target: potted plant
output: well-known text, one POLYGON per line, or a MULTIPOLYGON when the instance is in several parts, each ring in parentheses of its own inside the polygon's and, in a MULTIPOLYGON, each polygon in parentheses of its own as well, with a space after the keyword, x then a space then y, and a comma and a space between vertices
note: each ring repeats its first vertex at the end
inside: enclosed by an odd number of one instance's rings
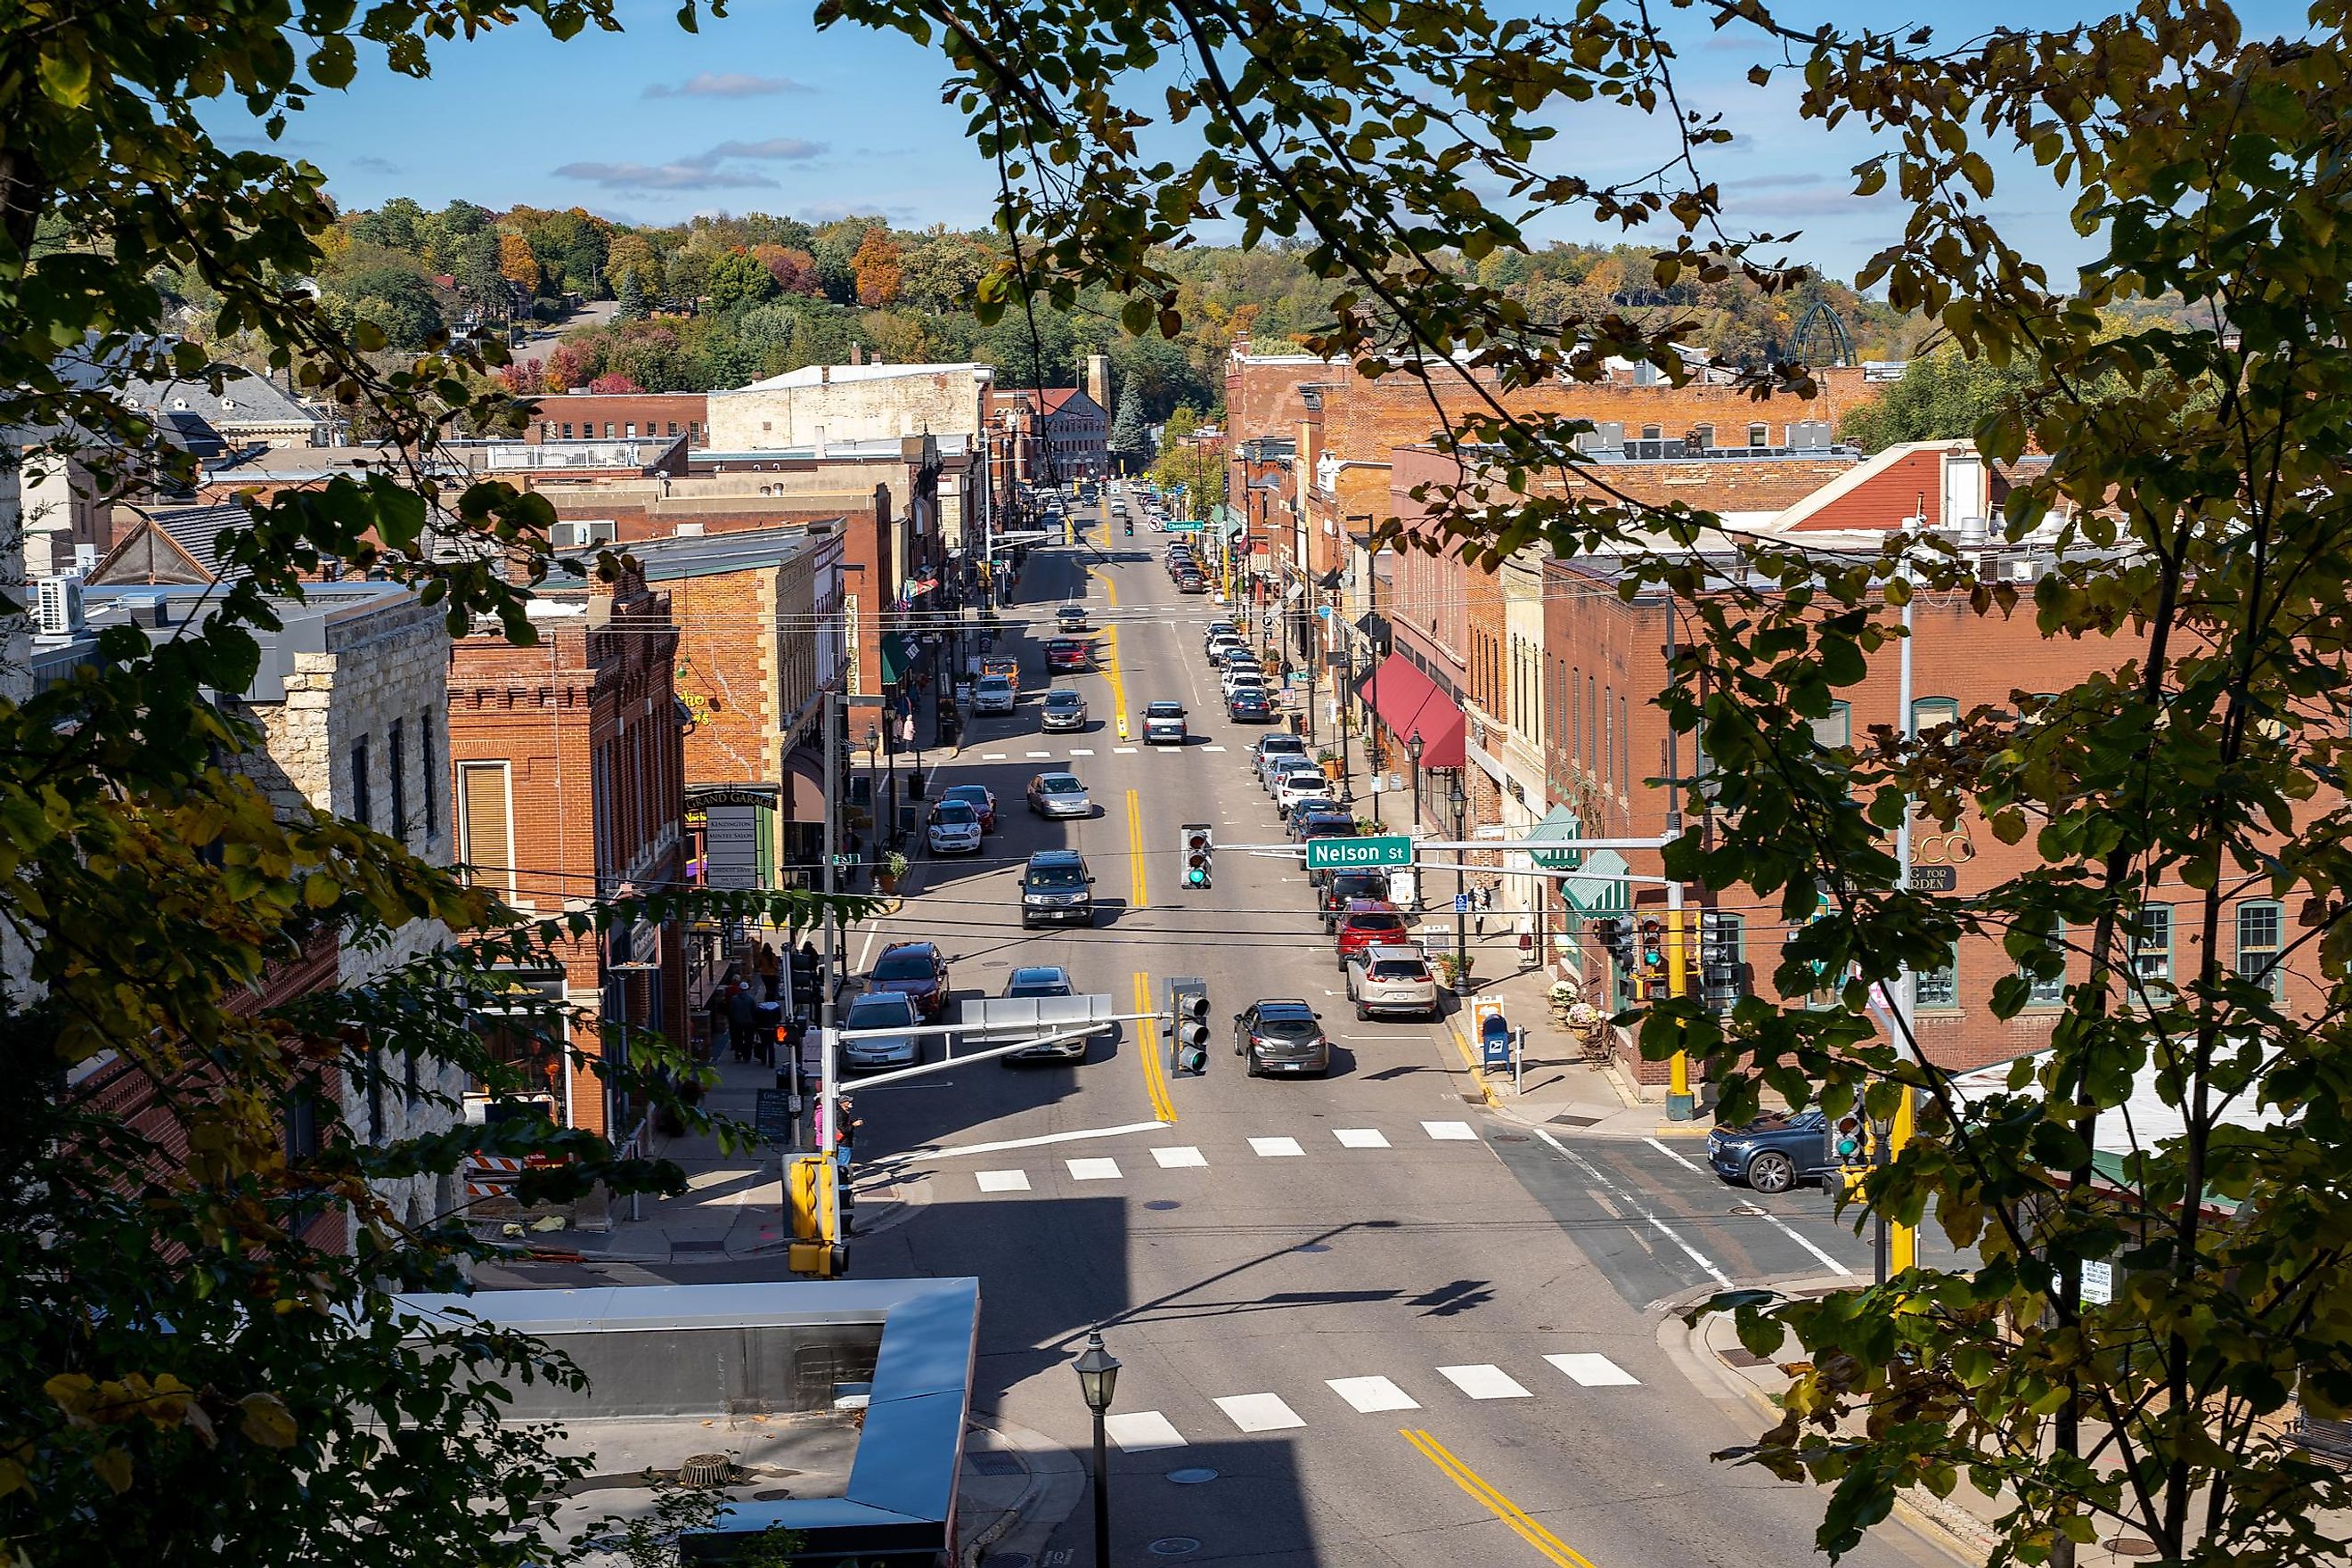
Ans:
POLYGON ((908 868, 908 863, 906 855, 895 850, 885 852, 877 864, 875 875, 878 889, 886 894, 895 892, 899 880, 908 868))
POLYGON ((1440 952, 1434 961, 1445 984, 1458 994, 1468 994, 1473 987, 1472 971, 1475 962, 1466 955, 1458 956, 1451 952, 1440 952))
POLYGON ((1340 763, 1336 754, 1330 748, 1325 748, 1318 752, 1317 762, 1327 777, 1335 782, 1339 781, 1340 763))

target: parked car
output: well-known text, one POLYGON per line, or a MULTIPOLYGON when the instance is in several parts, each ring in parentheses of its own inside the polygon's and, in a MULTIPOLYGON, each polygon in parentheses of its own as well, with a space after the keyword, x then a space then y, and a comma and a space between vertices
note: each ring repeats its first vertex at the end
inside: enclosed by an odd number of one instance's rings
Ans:
POLYGON ((933 855, 976 854, 982 848, 982 828, 979 815, 969 803, 959 800, 944 800, 934 806, 928 822, 926 835, 928 847, 933 855))
POLYGON ((1220 619, 1211 622, 1204 630, 1204 648, 1223 638, 1229 638, 1237 641, 1241 640, 1239 628, 1234 622, 1220 619))
POLYGON ((1092 669, 1094 661, 1093 644, 1087 639, 1057 637, 1047 641, 1045 661, 1048 672, 1080 672, 1092 669))
POLYGON ((1087 707, 1082 696, 1076 690, 1058 689, 1047 693, 1042 707, 1041 727, 1047 731, 1084 730, 1087 722, 1087 707))
POLYGON ((982 675, 974 688, 973 710, 978 715, 1011 715, 1015 711, 1017 701, 1016 689, 1007 679, 1000 675, 982 675))
POLYGON ((943 1014, 951 990, 948 961, 936 943, 926 941, 909 941, 887 946, 868 975, 867 993, 887 992, 906 996, 927 1020, 937 1021, 943 1014))
POLYGON ((1367 869, 1346 869, 1310 873, 1310 882, 1317 882, 1318 910, 1326 935, 1335 932, 1338 917, 1356 900, 1387 902, 1391 896, 1390 881, 1383 872, 1367 869))
POLYGON ((1024 931, 1039 923, 1094 923, 1092 879, 1083 856, 1075 850, 1042 850, 1029 857, 1022 879, 1022 924, 1024 931))
POLYGON ((1281 753, 1272 759, 1264 776, 1264 784, 1268 794, 1279 799, 1279 794, 1288 781, 1306 780, 1296 795, 1318 792, 1328 793, 1329 782, 1316 763, 1303 756, 1281 753))
POLYGON ((1247 645, 1236 632, 1213 630, 1204 639, 1203 649, 1204 658, 1213 665, 1221 666, 1225 658, 1235 652, 1246 652, 1247 645))
POLYGON ((1355 816, 1344 806, 1336 803, 1330 806, 1303 803, 1292 808, 1289 823, 1290 838, 1302 845, 1315 838, 1358 837, 1355 816))
POLYGON ((1228 718, 1236 722, 1267 723, 1273 721, 1274 712, 1263 688, 1241 688, 1227 698, 1228 718))
POLYGON ((1065 771, 1035 774, 1029 783, 1025 793, 1031 812, 1048 819, 1091 817, 1093 809, 1086 786, 1075 774, 1065 771))
POLYGON ((1801 1181, 1822 1179, 1832 1170, 1825 1114, 1817 1108, 1798 1112, 1771 1114, 1733 1128, 1717 1127, 1709 1133, 1706 1145, 1709 1164, 1722 1179, 1743 1183, 1759 1193, 1776 1194, 1788 1191, 1801 1181))
MULTIPOLYGON (((898 993, 869 991, 852 998, 838 1026, 845 1031, 877 1029, 912 1029, 919 1025, 917 1010, 907 995, 898 993)), ((884 1036, 868 1038, 844 1038, 841 1043, 841 1061, 845 1070, 874 1069, 914 1065, 920 1059, 920 1037, 910 1036, 884 1036)))
POLYGON ((1177 585, 1180 592, 1187 595, 1204 594, 1209 590, 1206 577, 1196 572, 1179 576, 1177 585))
MULTIPOLYGON (((1058 965, 1015 967, 1000 994, 1007 998, 1070 996, 1076 994, 1067 969, 1058 965)), ((1116 1024, 1096 1034, 1013 1052, 998 1058, 1008 1067, 1020 1062, 1039 1060, 1084 1061, 1092 1038, 1116 1034, 1116 1024)))
POLYGON ((961 801, 971 805, 978 816, 982 832, 994 832, 998 826, 996 800, 991 789, 982 784, 964 784, 951 786, 942 793, 941 801, 961 801))
POLYGON ((1355 1005, 1357 1019, 1365 1020, 1377 1016, 1410 1016, 1433 1020, 1440 1016, 1440 1003, 1437 979, 1423 954, 1412 946, 1380 943, 1364 948, 1349 958, 1345 966, 1347 996, 1355 1005))
POLYGON ((1353 900, 1339 915, 1334 931, 1336 956, 1343 970, 1352 954, 1370 946, 1404 943, 1410 937, 1404 918, 1391 904, 1366 900, 1353 900))
POLYGON ((1261 735, 1249 748, 1247 753, 1253 771, 1257 773, 1262 788, 1270 786, 1269 772, 1275 759, 1283 756, 1294 757, 1303 762, 1307 760, 1305 742, 1299 736, 1284 731, 1261 735))
POLYGON ((1058 606, 1055 612, 1056 629, 1064 633, 1081 633, 1089 629, 1089 614, 1084 603, 1071 602, 1058 606))
POLYGON ((1264 672, 1254 664, 1246 665, 1235 664, 1228 667, 1221 678, 1221 686, 1225 696, 1229 698, 1234 690, 1244 686, 1253 687, 1263 692, 1266 687, 1264 672))
POLYGON ((1305 1000, 1260 1000, 1234 1016, 1234 1053, 1245 1058, 1247 1077, 1275 1072, 1328 1075, 1330 1064, 1329 1044, 1318 1016, 1305 1000))
POLYGON ((1147 743, 1184 745, 1188 739, 1185 710, 1180 702, 1163 700, 1150 703, 1145 710, 1143 719, 1143 739, 1147 743))
POLYGON ((1288 771, 1277 780, 1273 795, 1277 814, 1286 821, 1292 810, 1300 804, 1311 800, 1337 804, 1331 794, 1330 782, 1318 766, 1288 771))

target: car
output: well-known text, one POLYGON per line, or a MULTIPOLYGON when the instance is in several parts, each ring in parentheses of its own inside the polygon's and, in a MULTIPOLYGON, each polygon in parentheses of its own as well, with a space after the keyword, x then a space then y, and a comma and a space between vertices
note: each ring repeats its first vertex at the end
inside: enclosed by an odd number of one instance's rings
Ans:
POLYGON ((1247 1076, 1253 1078, 1274 1072, 1328 1075, 1331 1051, 1318 1016, 1304 999, 1260 1000, 1234 1016, 1234 1054, 1245 1058, 1247 1076))
POLYGON ((1289 770, 1277 780, 1273 795, 1277 815, 1286 820, 1293 806, 1305 800, 1331 800, 1329 781, 1318 766, 1289 770))
POLYGON ((1213 644, 1223 637, 1239 640, 1239 628, 1234 622, 1221 619, 1211 622, 1204 629, 1204 645, 1213 644))
POLYGON ((1080 633, 1089 629, 1089 615, 1084 604, 1073 602, 1061 605, 1055 611, 1056 630, 1066 633, 1080 633))
POLYGON ((1040 923, 1093 923, 1093 879, 1083 856, 1075 850, 1042 850, 1032 855, 1025 863, 1021 887, 1023 929, 1040 923))
POLYGON ((1325 933, 1333 934, 1339 914, 1357 900, 1388 902, 1391 893, 1388 877, 1379 870, 1356 868, 1310 873, 1310 882, 1321 879, 1318 888, 1318 905, 1325 933))
POLYGON ((1262 688, 1241 688, 1228 697, 1226 705, 1229 718, 1235 722, 1250 722, 1267 723, 1273 721, 1274 711, 1262 688))
POLYGON ((1041 727, 1046 731, 1081 731, 1087 724, 1087 709, 1085 700, 1077 691, 1058 688, 1046 695, 1041 710, 1041 727))
POLYGON ((1334 933, 1336 957, 1343 971, 1351 954, 1371 946, 1405 943, 1409 935, 1404 917, 1390 903, 1368 900, 1353 900, 1338 918, 1334 933))
POLYGON ((985 656, 980 660, 979 672, 982 679, 1001 676, 1009 683, 1017 694, 1021 680, 1019 661, 1016 658, 1003 655, 985 656))
POLYGON ((1263 671, 1263 666, 1256 655, 1245 647, 1236 643, 1223 646, 1213 662, 1220 670, 1228 671, 1237 668, 1263 671))
POLYGON ((1248 652, 1246 646, 1237 638, 1227 638, 1211 642, 1204 647, 1205 659, 1213 668, 1222 669, 1227 658, 1231 656, 1248 652))
POLYGON ((924 940, 890 944, 877 960, 868 976, 866 993, 887 992, 907 996, 926 1019, 936 1022, 945 1012, 950 991, 950 967, 938 944, 924 940))
POLYGON ((1344 805, 1335 801, 1328 805, 1318 802, 1303 802, 1294 805, 1289 816, 1289 834, 1294 842, 1303 845, 1311 839, 1358 837, 1358 827, 1352 813, 1344 805))
POLYGON ((1245 687, 1256 689, 1263 693, 1265 689, 1265 681, 1262 672, 1253 668, 1236 667, 1228 669, 1221 679, 1221 685, 1224 695, 1229 698, 1235 690, 1245 687))
POLYGON ((961 801, 971 805, 977 815, 983 832, 994 832, 998 826, 996 801, 992 790, 983 784, 965 784, 952 786, 942 792, 941 801, 961 801))
MULTIPOLYGON (((844 1032, 874 1029, 909 1029, 919 1026, 918 1011, 908 996, 900 993, 868 991, 851 999, 838 1025, 844 1032)), ((841 1063, 845 1070, 874 1069, 917 1065, 921 1056, 920 1037, 909 1035, 841 1039, 841 1063)))
POLYGON ((940 802, 930 813, 926 828, 927 846, 933 855, 976 854, 982 848, 982 828, 979 815, 968 802, 950 799, 940 802))
POLYGON ((974 688, 973 710, 978 715, 1011 715, 1016 710, 1017 694, 1015 687, 1002 675, 983 675, 974 688))
POLYGON ((1286 731, 1262 735, 1253 742, 1246 753, 1252 768, 1259 776, 1262 787, 1266 785, 1268 770, 1274 758, 1286 755, 1306 760, 1307 754, 1304 740, 1286 731))
POLYGON ((1266 792, 1276 798, 1287 780, 1303 779, 1306 783, 1302 789, 1328 790, 1328 782, 1318 766, 1309 759, 1286 753, 1278 753, 1271 761, 1263 777, 1266 792))
POLYGON ((1433 1021, 1440 1016, 1441 1005, 1437 980, 1423 954, 1408 945, 1380 943, 1361 949, 1346 963, 1346 994, 1354 1005, 1359 1021, 1380 1016, 1406 1015, 1433 1021))
POLYGON ((1825 1114, 1818 1108, 1792 1113, 1769 1114, 1742 1125, 1716 1128, 1709 1133, 1706 1147, 1709 1164, 1721 1178, 1744 1184, 1762 1194, 1786 1192, 1801 1181, 1823 1179, 1833 1170, 1825 1114))
POLYGON ((1208 584, 1204 576, 1195 573, 1181 576, 1177 579, 1177 585, 1180 593, 1190 595, 1196 594, 1205 594, 1208 590, 1208 584))
POLYGON ((1094 645, 1087 639, 1057 637, 1048 641, 1045 652, 1045 662, 1048 672, 1087 671, 1094 667, 1094 645))
MULTIPOLYGON (((1059 965, 1019 966, 1013 970, 1001 994, 1005 998, 1071 996, 1077 994, 1067 970, 1059 965)), ((1009 1067, 1023 1061, 1045 1060, 1084 1061, 1091 1039, 1117 1034, 1115 1024, 1095 1034, 1011 1052, 998 1059, 1009 1067)))
POLYGON ((1048 819, 1091 817, 1093 807, 1085 785, 1076 775, 1065 771, 1035 774, 1027 786, 1026 796, 1030 811, 1048 819))
POLYGON ((1157 744, 1170 743, 1181 745, 1187 743, 1186 710, 1180 702, 1163 700, 1148 703, 1143 714, 1143 739, 1147 743, 1157 744))

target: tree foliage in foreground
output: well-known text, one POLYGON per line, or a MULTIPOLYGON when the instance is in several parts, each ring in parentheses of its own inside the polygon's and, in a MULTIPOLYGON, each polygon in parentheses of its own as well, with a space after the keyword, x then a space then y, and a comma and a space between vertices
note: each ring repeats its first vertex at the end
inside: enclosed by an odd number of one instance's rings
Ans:
MULTIPOLYGON (((1627 590, 1669 585, 1696 613, 1668 708, 1714 758, 1721 844, 1685 839, 1668 858, 1682 875, 1822 916, 1787 951, 1780 994, 1807 994, 1815 964, 1853 978, 1832 1009, 1746 1004, 1724 1025, 1687 1003, 1650 1012, 1643 1048, 1700 1054, 1735 1119, 1760 1095, 1919 1097, 1922 1134, 1865 1192, 1871 1210, 1939 1224, 1969 1262, 1814 1300, 1729 1300, 1750 1344, 1805 1361, 1783 1421, 1741 1457, 1830 1489, 1820 1542, 1843 1552, 1909 1488, 1998 1493, 2002 1561, 2070 1559, 2078 1542, 2138 1534, 2168 1563, 2300 1563, 2343 1551, 2347 1482, 2284 1440, 2284 1416, 2352 1406, 2351 1215, 2345 758, 2352 489, 2352 253, 2340 241, 2352 171, 2345 6, 2323 0, 2294 37, 2250 39, 2225 4, 2154 0, 2074 26, 1969 37, 1861 30, 1777 0, 1601 0, 1552 13, 1240 0, 1144 0, 1112 13, 1060 0, 953 13, 914 0, 821 0, 819 16, 902 32, 945 51, 949 96, 1004 178, 1005 229, 1025 242, 982 287, 984 313, 1102 289, 1127 296, 1127 330, 1176 336, 1188 319, 1176 247, 1212 219, 1288 247, 1338 294, 1311 346, 1375 376, 1428 377, 1454 441, 1481 447, 1474 480, 1423 489, 1444 526, 1494 559, 1525 547, 1622 554, 1627 590), (1800 286, 1774 239, 1732 226, 1729 131, 1680 90, 1676 52, 1708 35, 1750 53, 1759 89, 1793 78, 1805 120, 1865 143, 1853 190, 1888 196, 1889 238, 1861 276, 2015 390, 1984 405, 1973 435, 1988 458, 2050 457, 2005 502, 2011 537, 2059 517, 2064 562, 2029 586, 1979 582, 1942 545, 1898 540, 1861 562, 1750 545, 1749 573, 1703 578, 1682 555, 1704 519, 1616 494, 1606 467, 1574 473, 1573 424, 1528 415, 1513 392, 1643 359, 1678 379, 1696 322, 1588 304, 1539 312, 1503 286, 1539 216, 1654 233, 1656 289, 1741 275, 1768 292, 1800 286), (1887 732, 1824 751, 1811 728, 1893 643, 1913 584, 2105 652, 2105 668, 2045 702, 2021 691, 1913 743, 1887 732), (2019 1067, 2011 1096, 1963 1104, 1944 1065, 1879 1036, 1864 1012, 1869 984, 1945 962, 1961 932, 1997 934, 2023 972, 2070 981, 2049 1052, 2019 1067), (2031 852, 2030 869, 1968 896, 1898 891, 1890 840, 1910 800, 1925 824, 1972 824, 2031 852), (2090 247, 2080 279, 2062 286, 2004 233, 2004 214, 2056 199, 2090 247), (2237 969, 2228 925, 2237 900, 2268 895, 2287 911, 2284 995, 2237 969), (2139 1078, 2185 1127, 2102 1169, 2092 1154, 2139 1078), (2136 910, 2166 901, 2185 938, 2168 980, 2130 961, 2136 910), (1615 184, 1580 171, 1560 124, 1615 160, 1648 136, 1653 171, 1615 184), (2115 1300, 2085 1299, 2088 1261, 2115 1267, 2115 1300)), ((1758 395, 1807 391, 1802 367, 1775 364, 1747 377, 1758 395)), ((1996 989, 1996 1015, 2023 1005, 2026 973, 1996 989)))

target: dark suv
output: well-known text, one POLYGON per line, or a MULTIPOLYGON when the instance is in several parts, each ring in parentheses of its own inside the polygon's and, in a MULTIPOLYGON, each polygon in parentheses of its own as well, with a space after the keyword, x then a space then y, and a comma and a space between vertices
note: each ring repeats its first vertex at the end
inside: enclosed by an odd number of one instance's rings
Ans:
POLYGON ((1028 858, 1021 885, 1021 918, 1024 930, 1040 923, 1072 923, 1092 925, 1094 920, 1093 880, 1083 856, 1072 849, 1042 850, 1028 858))
POLYGON ((926 1019, 936 1022, 943 1015, 950 992, 949 963, 935 942, 911 942, 895 944, 886 949, 868 976, 867 992, 904 994, 926 1019))
POLYGON ((1335 931, 1339 916, 1355 900, 1389 901, 1390 885, 1386 875, 1377 870, 1356 869, 1310 872, 1310 881, 1317 882, 1319 910, 1325 932, 1329 935, 1335 931))

